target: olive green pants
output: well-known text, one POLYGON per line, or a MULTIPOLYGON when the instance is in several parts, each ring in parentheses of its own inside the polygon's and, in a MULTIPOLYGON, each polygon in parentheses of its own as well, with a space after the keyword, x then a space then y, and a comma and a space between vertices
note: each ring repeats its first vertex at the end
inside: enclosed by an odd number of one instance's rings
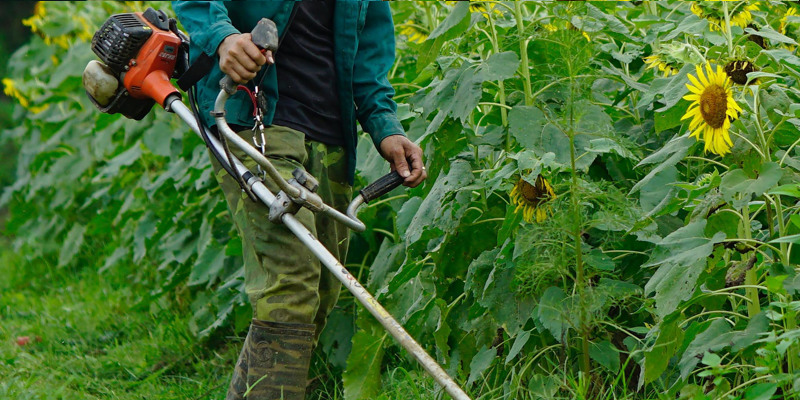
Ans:
MULTIPOLYGON (((211 156, 217 180, 220 184, 242 241, 245 273, 245 289, 257 320, 276 322, 316 324, 316 342, 339 295, 341 284, 283 224, 274 224, 268 220, 269 208, 262 203, 252 201, 241 189, 233 178, 211 156)), ((312 174, 320 183, 318 193, 326 203, 339 210, 345 209, 352 195, 352 189, 347 180, 347 161, 343 147, 305 140, 304 133, 286 127, 270 126, 264 133, 266 140, 265 154, 285 179, 291 178, 293 169, 300 167, 312 174)), ((326 216, 314 214, 306 209, 302 209, 295 215, 325 246, 336 257, 344 263, 349 239, 349 232, 346 227, 326 216)), ((257 173, 257 164, 232 144, 231 152, 245 164, 253 173, 257 173)), ((247 130, 237 133, 249 143, 253 143, 253 131, 247 130)), ((276 195, 279 190, 275 183, 268 179, 263 183, 276 195)))

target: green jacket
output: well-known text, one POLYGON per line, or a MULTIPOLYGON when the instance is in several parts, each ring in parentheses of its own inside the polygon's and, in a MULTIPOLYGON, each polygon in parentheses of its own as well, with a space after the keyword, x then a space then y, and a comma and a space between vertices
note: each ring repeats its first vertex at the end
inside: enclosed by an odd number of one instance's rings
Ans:
MULTIPOLYGON (((387 75, 395 60, 395 46, 394 27, 389 4, 382 1, 337 0, 334 18, 334 37, 336 74, 341 106, 341 112, 351 183, 354 177, 357 136, 356 119, 364 131, 369 133, 376 148, 385 137, 392 135, 404 135, 404 131, 396 115, 396 104, 393 100, 394 91, 388 80, 387 75)), ((284 32, 295 1, 175 1, 171 3, 178 18, 191 38, 190 61, 193 62, 201 51, 215 57, 217 48, 224 38, 232 34, 250 32, 261 18, 265 17, 274 21, 280 35, 284 32)), ((197 94, 200 111, 207 126, 215 124, 209 114, 219 90, 219 82, 223 75, 216 64, 210 74, 197 83, 197 94)), ((248 126, 253 124, 251 102, 242 91, 227 100, 226 115, 228 123, 248 126)), ((275 105, 278 100, 276 68, 269 69, 261 84, 269 103, 264 122, 270 124, 273 118, 275 105)), ((261 79, 261 73, 254 81, 261 79)))

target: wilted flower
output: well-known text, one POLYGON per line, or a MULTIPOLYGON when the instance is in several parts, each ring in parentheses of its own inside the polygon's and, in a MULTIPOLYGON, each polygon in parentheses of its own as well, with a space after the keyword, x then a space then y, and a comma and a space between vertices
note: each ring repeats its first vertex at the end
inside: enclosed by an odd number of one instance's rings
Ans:
POLYGON ((740 85, 744 85, 748 82, 747 73, 758 71, 757 67, 749 61, 745 60, 735 60, 730 62, 725 65, 724 70, 733 83, 740 85))
POLYGON ((534 221, 534 217, 537 223, 543 222, 551 211, 551 208, 546 203, 556 198, 556 196, 549 182, 542 175, 538 175, 534 184, 530 184, 527 180, 521 178, 514 187, 510 195, 512 202, 517 206, 516 211, 522 210, 524 220, 530 223, 534 221))

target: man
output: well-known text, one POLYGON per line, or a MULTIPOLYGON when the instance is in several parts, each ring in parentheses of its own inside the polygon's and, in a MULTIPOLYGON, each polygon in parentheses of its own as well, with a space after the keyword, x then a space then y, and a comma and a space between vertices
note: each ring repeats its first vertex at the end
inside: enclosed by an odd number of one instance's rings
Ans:
MULTIPOLYGON (((404 184, 414 188, 426 178, 420 148, 406 138, 398 119, 387 74, 394 61, 394 29, 388 2, 328 1, 172 2, 177 15, 192 39, 190 54, 194 60, 202 52, 219 58, 218 67, 197 84, 198 102, 206 125, 214 124, 209 114, 219 89, 218 83, 225 73, 239 83, 261 82, 260 90, 266 94, 265 124, 266 154, 287 179, 296 167, 303 167, 320 181, 319 193, 328 204, 342 210, 350 200, 355 167, 356 119, 367 132, 382 155, 405 179, 404 184), (283 40, 277 54, 262 54, 251 41, 249 33, 262 17, 273 19, 283 40)), ((248 400, 303 400, 311 354, 342 286, 285 227, 268 222, 268 208, 250 200, 219 164, 211 159, 243 243, 246 292, 255 314, 232 378, 227 399, 241 399, 249 389, 248 400)), ((345 226, 302 209, 296 217, 317 235, 329 250, 341 260, 345 259, 349 234, 345 226)), ((239 135, 253 144, 252 101, 241 91, 227 102, 226 120, 239 135)), ((234 148, 233 153, 254 171, 255 164, 234 148)), ((277 186, 267 179, 266 185, 277 194, 277 186)))

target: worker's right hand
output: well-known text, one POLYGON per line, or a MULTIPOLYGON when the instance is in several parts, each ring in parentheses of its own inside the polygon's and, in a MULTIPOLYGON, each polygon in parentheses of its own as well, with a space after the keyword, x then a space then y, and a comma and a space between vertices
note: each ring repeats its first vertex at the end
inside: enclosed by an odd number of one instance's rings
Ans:
POLYGON ((237 83, 245 83, 253 79, 264 64, 274 64, 274 59, 271 51, 262 52, 252 41, 250 33, 236 34, 227 36, 219 46, 217 52, 220 59, 219 64, 221 71, 229 76, 237 83))

